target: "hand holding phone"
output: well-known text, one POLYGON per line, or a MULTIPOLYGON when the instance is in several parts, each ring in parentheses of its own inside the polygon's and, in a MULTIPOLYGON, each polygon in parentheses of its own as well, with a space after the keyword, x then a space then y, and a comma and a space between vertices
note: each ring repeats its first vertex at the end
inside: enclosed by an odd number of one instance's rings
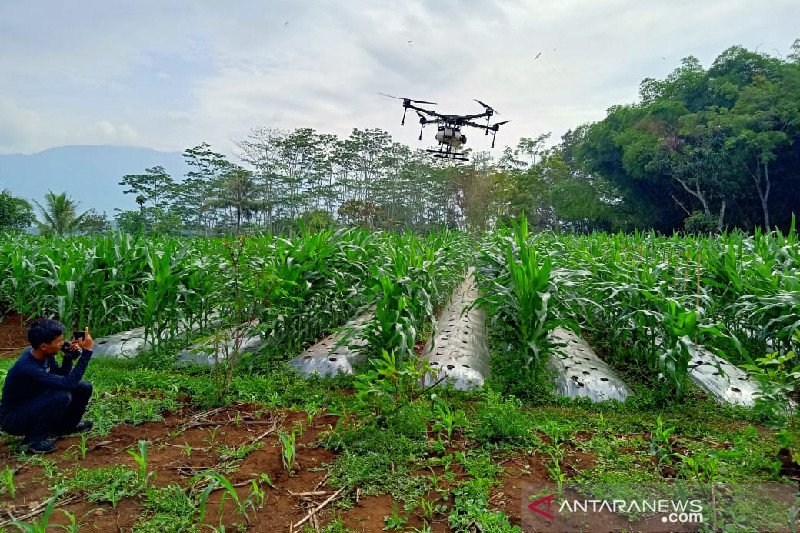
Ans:
POLYGON ((87 327, 82 331, 73 331, 74 340, 83 350, 87 350, 92 351, 94 342, 89 332, 89 328, 87 327))

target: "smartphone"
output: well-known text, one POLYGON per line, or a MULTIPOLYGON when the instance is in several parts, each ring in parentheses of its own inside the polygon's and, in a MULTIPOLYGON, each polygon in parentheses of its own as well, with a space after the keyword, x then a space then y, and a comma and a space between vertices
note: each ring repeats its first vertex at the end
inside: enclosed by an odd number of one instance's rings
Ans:
POLYGON ((81 339, 85 338, 85 331, 73 331, 73 339, 81 339))

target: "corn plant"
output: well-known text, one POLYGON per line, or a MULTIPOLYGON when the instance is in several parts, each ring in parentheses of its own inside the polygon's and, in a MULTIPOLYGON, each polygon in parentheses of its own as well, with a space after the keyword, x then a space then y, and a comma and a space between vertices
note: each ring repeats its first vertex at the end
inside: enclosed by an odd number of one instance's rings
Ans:
POLYGON ((62 510, 62 512, 66 517, 69 522, 67 525, 60 526, 63 530, 69 533, 78 533, 80 528, 75 514, 67 510, 62 510))
POLYGON ((140 483, 141 481, 146 487, 153 472, 148 472, 147 441, 143 440, 138 440, 138 453, 133 450, 127 450, 130 455, 134 458, 138 466, 138 476, 140 483))
POLYGON ((408 517, 401 517, 396 503, 393 503, 392 512, 392 516, 385 516, 384 519, 385 524, 384 530, 399 530, 404 528, 408 521, 408 517))
POLYGON ((219 507, 220 512, 219 521, 220 528, 222 525, 222 513, 225 499, 229 498, 234 502, 236 509, 243 517, 248 525, 250 520, 247 509, 246 501, 240 498, 235 488, 228 478, 218 472, 212 471, 208 471, 195 476, 195 481, 202 480, 206 481, 208 484, 202 493, 199 507, 201 510, 200 523, 202 523, 205 517, 205 510, 208 497, 216 488, 221 487, 224 492, 219 507))
POLYGON ((57 490, 47 501, 46 507, 39 520, 28 523, 17 521, 10 522, 10 525, 15 526, 25 533, 46 533, 50 519, 55 507, 56 502, 63 492, 57 490))
POLYGON ((369 358, 378 357, 382 350, 393 352, 400 362, 412 356, 415 342, 422 332, 435 330, 436 323, 435 308, 443 304, 457 284, 462 281, 469 256, 467 243, 446 232, 432 235, 424 239, 411 234, 391 235, 384 244, 385 261, 381 264, 373 264, 369 281, 365 291, 369 305, 374 309, 374 317, 364 330, 363 339, 367 342, 360 348, 369 358))
POLYGON ((540 254, 529 241, 527 221, 524 217, 513 228, 513 234, 500 234, 482 253, 482 264, 478 271, 480 283, 485 293, 475 304, 486 308, 492 328, 508 343, 507 351, 511 356, 513 365, 520 371, 535 375, 543 366, 547 346, 546 335, 557 324, 548 304, 555 287, 551 283, 552 262, 548 256, 540 254))
MULTIPOLYGON (((787 398, 800 392, 800 359, 796 356, 796 351, 792 350, 782 355, 777 351, 755 359, 753 363, 744 366, 759 385, 754 410, 759 418, 776 428, 783 426, 786 422, 790 413, 787 398)), ((800 341, 800 329, 794 335, 800 341)))
POLYGON ((724 336, 719 330, 712 326, 702 326, 699 322, 698 312, 694 310, 683 310, 678 303, 670 299, 660 299, 658 303, 661 307, 661 319, 664 336, 662 348, 666 349, 659 356, 654 369, 660 371, 662 380, 668 390, 676 399, 680 399, 688 386, 688 364, 697 351, 697 343, 699 336, 706 336, 711 335, 724 336))
POLYGON ((253 480, 251 484, 251 489, 245 501, 245 506, 251 508, 255 513, 264 506, 266 496, 266 492, 261 487, 257 480, 253 480))
POLYGON ((2 472, 2 479, 5 489, 8 494, 10 499, 14 500, 16 495, 15 491, 14 476, 16 472, 10 466, 6 466, 2 472))
POLYGON ((281 457, 284 468, 289 472, 292 472, 296 465, 296 435, 294 431, 288 434, 280 430, 278 434, 281 445, 281 457))
POLYGON ((657 458, 656 470, 660 473, 663 467, 672 464, 673 450, 671 440, 671 436, 675 429, 674 427, 664 427, 661 417, 657 417, 657 425, 651 433, 650 446, 650 454, 657 458))
POLYGON ((439 431, 444 433, 448 443, 452 440, 453 433, 456 429, 466 427, 467 425, 467 420, 465 412, 459 409, 455 411, 452 410, 447 402, 443 400, 438 400, 434 406, 434 411, 436 418, 433 427, 433 431, 439 431))
POLYGON ((81 433, 79 437, 78 444, 79 453, 80 453, 81 460, 85 460, 88 449, 88 435, 85 433, 81 433))

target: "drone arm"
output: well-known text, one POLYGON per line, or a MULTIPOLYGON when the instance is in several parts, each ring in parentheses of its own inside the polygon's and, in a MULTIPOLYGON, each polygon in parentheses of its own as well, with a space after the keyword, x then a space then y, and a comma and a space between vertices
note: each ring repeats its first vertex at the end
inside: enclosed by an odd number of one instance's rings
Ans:
POLYGON ((416 111, 422 118, 423 114, 424 114, 431 118, 425 119, 429 122, 432 122, 436 120, 440 120, 443 116, 435 111, 422 108, 416 106, 412 104, 407 105, 409 106, 403 106, 407 108, 406 109, 410 108, 416 111))
POLYGON ((463 119, 468 121, 471 120, 485 117, 488 119, 487 120, 491 117, 492 113, 485 111, 485 112, 478 114, 467 115, 463 116, 463 119))
POLYGON ((462 125, 465 125, 473 127, 480 129, 484 129, 488 130, 487 126, 473 122, 470 120, 465 120, 462 125))

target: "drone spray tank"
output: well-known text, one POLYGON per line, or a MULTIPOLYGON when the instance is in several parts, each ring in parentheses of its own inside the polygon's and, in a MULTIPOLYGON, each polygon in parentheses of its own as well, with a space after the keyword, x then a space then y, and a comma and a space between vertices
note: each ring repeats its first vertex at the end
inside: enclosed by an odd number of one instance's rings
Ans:
POLYGON ((434 138, 441 144, 447 144, 452 147, 452 149, 458 150, 462 145, 466 143, 466 136, 460 132, 458 128, 447 126, 440 126, 434 138))

